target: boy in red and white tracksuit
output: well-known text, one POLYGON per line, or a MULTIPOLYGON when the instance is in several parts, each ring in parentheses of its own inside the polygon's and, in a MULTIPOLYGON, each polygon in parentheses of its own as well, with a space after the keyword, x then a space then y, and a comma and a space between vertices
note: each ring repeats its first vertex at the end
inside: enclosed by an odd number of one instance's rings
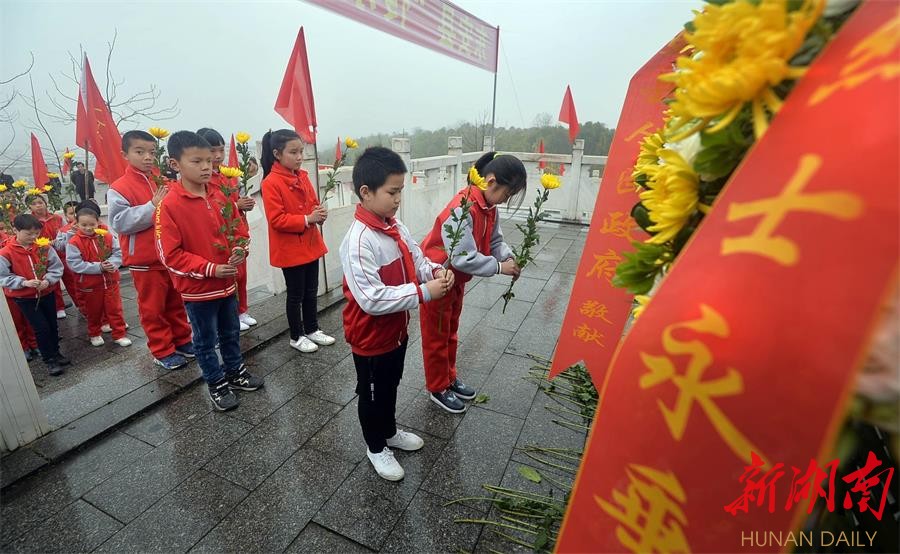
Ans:
MULTIPOLYGON (((11 297, 5 295, 10 312, 19 340, 27 361, 31 361, 33 357, 39 354, 36 337, 30 324, 18 306, 11 297)), ((0 249, 10 240, 15 240, 15 236, 7 234, 6 230, 0 229, 0 249)))
POLYGON ((138 308, 141 324, 147 337, 148 347, 157 364, 166 369, 176 369, 186 364, 194 355, 191 333, 182 299, 175 289, 169 273, 160 261, 154 238, 154 219, 157 206, 166 195, 168 188, 157 184, 158 171, 155 167, 156 142, 153 136, 143 131, 128 131, 123 136, 123 151, 128 163, 124 175, 112 183, 107 194, 109 224, 120 240, 124 265, 129 268, 137 294, 138 308))
POLYGON ((76 284, 88 325, 88 335, 92 346, 100 346, 104 344, 102 333, 104 321, 108 324, 114 342, 120 346, 129 346, 133 343, 126 335, 126 329, 120 293, 120 279, 121 251, 118 241, 114 235, 105 229, 99 228, 99 219, 91 208, 83 208, 77 212, 76 226, 77 231, 69 240, 66 247, 66 258, 69 267, 76 276, 76 284))
POLYGON ((245 262, 247 252, 245 244, 249 236, 235 205, 219 191, 208 185, 212 166, 209 142, 189 130, 172 134, 167 143, 171 164, 181 175, 181 182, 170 182, 170 190, 156 211, 155 236, 160 259, 172 275, 174 286, 183 299, 192 326, 196 356, 215 408, 222 411, 236 408, 239 402, 232 389, 252 391, 263 387, 263 380, 250 374, 241 355, 236 289, 237 265, 245 262), (222 365, 216 353, 217 342, 222 356, 222 365), (232 217, 225 219, 229 209, 232 217))
POLYGON ((452 274, 426 258, 403 224, 394 218, 399 205, 406 167, 397 154, 383 147, 373 147, 366 150, 356 162, 353 173, 354 188, 361 201, 356 208, 355 217, 340 247, 340 256, 344 275, 343 290, 348 302, 343 313, 345 338, 351 347, 356 368, 359 418, 367 446, 367 456, 380 477, 394 481, 402 479, 405 473, 390 449, 419 450, 424 444, 423 440, 414 434, 397 429, 395 418, 397 389, 402 376, 408 339, 407 328, 409 320, 408 310, 415 309, 426 302, 443 297, 452 285, 452 274))

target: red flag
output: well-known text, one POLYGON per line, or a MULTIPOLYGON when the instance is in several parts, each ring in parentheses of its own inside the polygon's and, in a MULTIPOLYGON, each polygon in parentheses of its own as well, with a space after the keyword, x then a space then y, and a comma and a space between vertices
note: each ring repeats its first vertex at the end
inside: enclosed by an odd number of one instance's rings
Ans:
MULTIPOLYGON (((62 173, 63 175, 67 175, 71 166, 71 160, 68 156, 67 158, 64 154, 64 161, 62 169, 62 173)), ((65 153, 67 154, 70 152, 67 146, 65 153)))
POLYGON ((340 160, 342 155, 341 150, 341 142, 340 137, 338 137, 337 142, 335 154, 335 166, 340 160))
POLYGON ((282 84, 274 108, 277 113, 293 126, 305 143, 314 143, 317 124, 303 28, 301 27, 285 72, 282 84))
POLYGON ((49 182, 47 176, 48 170, 38 140, 35 134, 31 132, 31 153, 34 182, 34 187, 42 187, 49 182))
POLYGON ((559 115, 558 120, 569 125, 569 135, 570 143, 573 143, 579 132, 579 125, 572 95, 570 87, 567 84, 567 87, 559 115))
POLYGON ((229 153, 228 164, 229 167, 240 167, 240 162, 236 149, 236 145, 234 136, 232 133, 230 141, 229 153))
POLYGON ((76 144, 93 153, 96 159, 94 174, 97 179, 110 184, 125 173, 125 161, 121 152, 121 138, 111 113, 93 77, 86 54, 83 65, 83 73, 79 91, 76 124, 76 144))
MULTIPOLYGON (((542 155, 539 159, 538 167, 539 169, 543 169, 547 166, 546 162, 543 157, 542 155)), ((538 150, 539 154, 544 154, 545 152, 543 140, 541 139, 540 141, 538 150)))

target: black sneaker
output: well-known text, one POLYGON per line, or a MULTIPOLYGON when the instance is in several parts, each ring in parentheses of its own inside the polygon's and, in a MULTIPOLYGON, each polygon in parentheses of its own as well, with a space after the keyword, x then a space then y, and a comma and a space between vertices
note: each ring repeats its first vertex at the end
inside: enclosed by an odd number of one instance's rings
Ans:
POLYGON ((64 369, 57 359, 45 360, 46 367, 47 365, 49 375, 54 376, 58 376, 64 373, 64 369))
POLYGON ((440 393, 430 393, 431 400, 447 411, 453 413, 462 413, 466 411, 466 406, 456 395, 450 388, 440 393))
POLYGON ((264 386, 264 381, 262 378, 254 376, 249 372, 245 364, 241 364, 237 371, 228 375, 227 380, 230 388, 248 391, 254 391, 259 389, 264 386))
POLYGON ((471 400, 475 398, 476 394, 475 389, 465 384, 457 378, 452 384, 451 382, 449 389, 454 392, 457 397, 466 400, 471 400))
POLYGON ((71 361, 66 357, 61 354, 58 354, 55 358, 56 363, 61 366, 67 366, 71 365, 71 361))
POLYGON ((238 407, 239 401, 237 397, 231 389, 227 380, 223 379, 216 383, 208 386, 208 390, 209 396, 215 408, 220 411, 227 411, 238 407))

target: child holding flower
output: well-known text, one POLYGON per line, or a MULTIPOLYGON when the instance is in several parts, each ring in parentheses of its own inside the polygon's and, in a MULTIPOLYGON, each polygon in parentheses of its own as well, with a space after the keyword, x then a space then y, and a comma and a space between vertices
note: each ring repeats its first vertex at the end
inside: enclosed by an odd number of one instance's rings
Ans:
MULTIPOLYGON (((43 190, 34 188, 29 191, 30 195, 27 202, 32 215, 38 219, 42 225, 42 229, 40 237, 45 238, 51 241, 55 241, 59 231, 64 225, 63 220, 60 216, 51 212, 48 207, 48 202, 41 192, 43 190)), ((57 282, 53 290, 57 319, 63 319, 67 317, 61 288, 57 282)))
POLYGON ((53 299, 47 297, 52 295, 52 287, 59 282, 63 271, 62 262, 46 237, 41 237, 42 223, 32 215, 17 215, 13 222, 15 237, 0 248, 0 283, 6 296, 13 299, 31 325, 37 338, 38 347, 50 375, 56 376, 64 372, 63 368, 71 362, 59 352, 58 326, 53 299))
POLYGON ((88 335, 92 346, 100 346, 104 344, 102 333, 104 322, 109 326, 114 342, 120 346, 129 346, 133 343, 126 335, 126 328, 120 294, 120 279, 119 268, 122 259, 120 247, 117 238, 106 229, 100 227, 99 219, 91 208, 81 208, 76 215, 76 233, 69 240, 66 246, 66 257, 68 265, 75 275, 79 294, 88 323, 88 335))
POLYGON ((457 335, 465 285, 475 275, 485 277, 501 274, 518 277, 520 269, 515 261, 513 251, 504 241, 496 206, 506 203, 512 196, 524 194, 526 185, 526 171, 522 162, 512 155, 489 152, 478 159, 469 172, 468 185, 455 196, 436 219, 433 228, 423 241, 422 249, 426 257, 453 270, 456 284, 444 298, 422 305, 420 321, 427 389, 433 402, 451 413, 463 413, 467 406, 459 399, 470 400, 475 398, 476 391, 457 378, 456 358, 458 342, 457 335))

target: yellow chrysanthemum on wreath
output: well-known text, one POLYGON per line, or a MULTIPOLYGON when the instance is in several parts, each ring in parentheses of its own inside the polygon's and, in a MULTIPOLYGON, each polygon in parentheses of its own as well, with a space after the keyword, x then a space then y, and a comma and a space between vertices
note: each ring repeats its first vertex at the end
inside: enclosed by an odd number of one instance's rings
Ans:
POLYGON ((714 133, 731 123, 748 101, 752 106, 754 131, 758 139, 769 126, 766 111, 775 114, 783 104, 772 89, 783 81, 801 77, 807 68, 790 66, 789 61, 802 45, 808 32, 820 17, 824 6, 824 0, 805 0, 797 10, 789 11, 789 0, 763 0, 756 2, 738 0, 724 5, 707 5, 693 20, 693 31, 684 35, 694 55, 678 57, 675 72, 663 75, 659 79, 676 84, 674 103, 670 104, 672 119, 670 140, 676 141, 704 129, 714 133))
POLYGON ((648 216, 654 224, 647 230, 656 233, 645 242, 652 244, 662 244, 674 238, 698 208, 698 192, 699 178, 690 165, 675 151, 663 148, 659 151, 660 163, 654 170, 646 183, 647 189, 639 194, 640 200, 648 211, 648 216))
POLYGON ((648 295, 635 295, 634 299, 636 303, 632 310, 632 314, 634 319, 638 319, 645 309, 650 301, 651 297, 648 295))
POLYGON ((646 136, 640 144, 639 153, 632 174, 632 178, 635 179, 640 175, 645 175, 650 176, 658 165, 659 157, 659 151, 663 146, 665 142, 661 131, 646 136))

